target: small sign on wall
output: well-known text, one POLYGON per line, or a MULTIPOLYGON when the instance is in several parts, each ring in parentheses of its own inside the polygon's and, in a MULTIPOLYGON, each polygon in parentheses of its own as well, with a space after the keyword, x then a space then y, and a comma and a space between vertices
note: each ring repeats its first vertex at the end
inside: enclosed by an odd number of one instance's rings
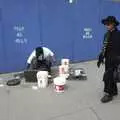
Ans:
POLYGON ((25 27, 22 25, 16 25, 13 27, 13 31, 14 30, 16 34, 15 43, 18 44, 27 44, 28 42, 28 40, 25 36, 25 27))
POLYGON ((82 35, 83 39, 92 39, 93 37, 92 32, 92 28, 84 28, 83 31, 83 37, 82 35))

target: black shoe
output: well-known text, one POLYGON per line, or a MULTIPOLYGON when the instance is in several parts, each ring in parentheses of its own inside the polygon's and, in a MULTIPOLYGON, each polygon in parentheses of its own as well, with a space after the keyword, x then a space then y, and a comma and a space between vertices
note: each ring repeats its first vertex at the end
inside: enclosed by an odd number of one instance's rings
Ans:
POLYGON ((113 96, 109 95, 105 95, 101 100, 102 103, 105 103, 109 102, 113 100, 113 96))
POLYGON ((117 93, 113 93, 112 96, 117 96, 119 94, 117 93))

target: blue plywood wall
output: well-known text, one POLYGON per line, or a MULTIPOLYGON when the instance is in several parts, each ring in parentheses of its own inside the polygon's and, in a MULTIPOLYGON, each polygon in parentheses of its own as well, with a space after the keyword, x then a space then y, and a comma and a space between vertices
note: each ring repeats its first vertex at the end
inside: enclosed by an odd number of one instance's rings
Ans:
POLYGON ((12 71, 21 70, 25 68, 26 63, 26 59, 33 49, 35 47, 39 44, 41 44, 40 37, 40 33, 38 11, 37 2, 36 4, 35 0, 25 0, 27 1, 21 0, 13 0, 7 1, 9 0, 4 0, 3 3, 2 13, 3 29, 4 42, 3 47, 4 56, 3 57, 4 60, 2 61, 3 63, 1 69, 1 71, 5 70, 6 71, 12 71))
POLYGON ((120 6, 118 3, 114 3, 110 1, 102 0, 90 0, 92 1, 84 0, 76 0, 76 2, 70 5, 67 0, 8 0, 0 0, 0 56, 1 54, 0 61, 0 72, 6 72, 19 71, 24 69, 26 65, 27 58, 32 51, 36 46, 42 45, 47 47, 51 49, 55 52, 57 60, 59 60, 64 57, 68 58, 72 61, 81 61, 86 60, 95 59, 99 52, 102 44, 102 40, 104 29, 100 22, 101 18, 110 15, 114 15, 120 18, 118 13, 120 6))

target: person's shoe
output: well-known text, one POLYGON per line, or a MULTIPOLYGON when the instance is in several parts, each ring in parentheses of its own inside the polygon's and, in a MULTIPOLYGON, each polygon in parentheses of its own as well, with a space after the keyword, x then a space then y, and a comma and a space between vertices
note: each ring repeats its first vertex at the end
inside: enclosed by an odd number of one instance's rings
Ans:
POLYGON ((113 93, 112 96, 117 96, 119 94, 117 93, 113 93))
POLYGON ((108 94, 107 94, 103 96, 101 100, 102 103, 106 103, 112 101, 113 100, 113 96, 112 96, 108 94))

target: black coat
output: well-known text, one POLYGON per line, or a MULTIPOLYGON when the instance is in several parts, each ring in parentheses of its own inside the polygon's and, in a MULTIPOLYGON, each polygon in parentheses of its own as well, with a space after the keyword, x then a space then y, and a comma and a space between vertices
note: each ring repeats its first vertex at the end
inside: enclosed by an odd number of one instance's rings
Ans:
POLYGON ((120 31, 116 29, 114 31, 110 32, 110 34, 108 40, 108 45, 107 43, 105 54, 105 58, 108 57, 113 57, 120 56, 120 31))

